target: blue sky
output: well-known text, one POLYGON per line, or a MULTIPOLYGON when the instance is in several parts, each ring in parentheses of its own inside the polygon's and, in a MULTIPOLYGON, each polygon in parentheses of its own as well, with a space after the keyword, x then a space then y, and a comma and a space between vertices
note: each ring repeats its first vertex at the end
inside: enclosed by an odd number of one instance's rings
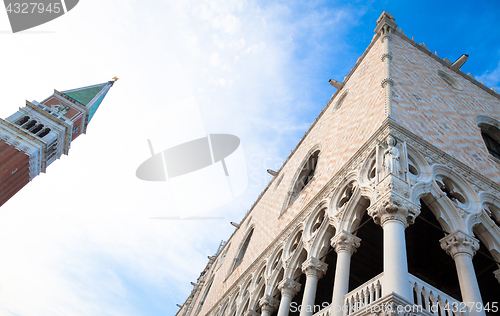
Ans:
MULTIPOLYGON (((465 52, 471 56, 462 69, 500 92, 500 3, 496 1, 313 1, 306 3, 287 1, 220 1, 82 0, 71 12, 53 21, 22 33, 11 34, 6 12, 0 12, 0 38, 2 45, 2 104, 0 117, 6 118, 24 104, 24 99, 41 101, 56 89, 60 91, 107 81, 116 76, 121 78, 111 90, 92 120, 87 133, 72 144, 69 156, 61 158, 0 209, 0 315, 12 316, 63 315, 173 315, 189 294, 192 285, 221 241, 227 239, 234 229, 228 222, 241 219, 271 178, 264 170, 279 167, 335 91, 327 82, 331 78, 341 81, 371 41, 376 20, 384 9, 388 11, 407 35, 453 61, 465 52), (135 169, 150 155, 146 139, 152 138, 158 151, 193 138, 193 117, 185 113, 185 100, 195 100, 205 132, 234 134, 240 137, 247 164, 248 188, 240 197, 204 215, 224 218, 211 221, 174 221, 149 219, 175 215, 178 208, 169 183, 147 183, 135 178, 135 169)), ((191 200, 199 199, 199 194, 193 191, 191 200)))

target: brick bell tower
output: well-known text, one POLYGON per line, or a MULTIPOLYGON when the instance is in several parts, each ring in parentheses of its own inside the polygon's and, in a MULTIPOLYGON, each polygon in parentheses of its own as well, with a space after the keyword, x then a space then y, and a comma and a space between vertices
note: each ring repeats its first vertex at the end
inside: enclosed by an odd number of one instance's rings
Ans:
POLYGON ((5 203, 29 182, 41 172, 45 172, 47 167, 64 154, 68 154, 72 141, 82 134, 86 133, 87 126, 109 90, 117 79, 113 81, 60 92, 55 89, 53 94, 40 103, 36 101, 30 102, 26 100, 26 105, 4 120, 0 118, 0 206, 5 203))

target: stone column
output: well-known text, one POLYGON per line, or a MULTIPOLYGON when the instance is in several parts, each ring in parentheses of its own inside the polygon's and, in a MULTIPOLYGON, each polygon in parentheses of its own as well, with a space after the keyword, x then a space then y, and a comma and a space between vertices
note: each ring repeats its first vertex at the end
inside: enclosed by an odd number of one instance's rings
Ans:
POLYGON ((278 284, 278 288, 281 292, 281 299, 278 311, 277 316, 288 316, 290 308, 290 304, 292 299, 300 290, 301 284, 297 282, 290 278, 285 278, 278 284))
POLYGON ((300 314, 300 316, 312 316, 314 309, 314 305, 317 287, 318 281, 326 272, 328 265, 316 258, 311 257, 305 261, 302 265, 302 270, 306 275, 306 280, 300 314))
POLYGON ((360 245, 361 239, 345 231, 341 231, 331 239, 331 244, 337 253, 337 260, 335 274, 331 313, 335 316, 342 316, 343 314, 344 297, 348 292, 350 269, 351 257, 352 255, 360 245))
POLYGON ((261 308, 261 316, 269 316, 277 309, 279 305, 279 301, 271 296, 269 295, 265 295, 259 300, 259 304, 261 308))
POLYGON ((410 204, 391 191, 383 200, 367 210, 374 219, 375 223, 381 225, 383 229, 383 251, 384 259, 383 261, 384 273, 382 289, 382 297, 393 292, 399 295, 409 302, 413 302, 413 294, 409 286, 408 269, 405 236, 405 228, 414 221, 414 217, 419 214, 418 206, 410 204))
POLYGON ((473 265, 472 260, 475 253, 479 248, 479 241, 475 238, 468 235, 459 230, 441 239, 440 242, 442 249, 446 251, 454 259, 456 266, 463 302, 469 306, 469 304, 480 302, 481 308, 473 308, 469 313, 469 315, 485 315, 484 309, 482 307, 482 300, 473 265))
POLYGON ((243 315, 248 316, 261 316, 261 314, 260 314, 255 311, 251 309, 249 309, 249 310, 243 313, 243 315))

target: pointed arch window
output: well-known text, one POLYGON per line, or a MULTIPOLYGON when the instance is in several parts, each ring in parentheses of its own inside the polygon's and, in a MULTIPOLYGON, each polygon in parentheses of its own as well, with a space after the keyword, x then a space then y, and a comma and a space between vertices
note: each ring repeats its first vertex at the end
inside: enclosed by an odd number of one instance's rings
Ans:
POLYGON ((303 167, 296 181, 291 194, 291 198, 289 203, 290 205, 293 201, 303 189, 312 179, 314 176, 317 165, 319 155, 320 151, 318 150, 311 155, 303 167))
POLYGON ((498 159, 500 159, 500 144, 495 138, 484 132, 481 133, 481 134, 489 153, 493 156, 498 159))
POLYGON ((476 120, 480 129, 480 132, 485 145, 490 155, 497 159, 500 159, 500 122, 492 118, 483 116, 479 116, 476 120))
POLYGON ((234 260, 233 265, 229 273, 229 274, 236 269, 236 268, 242 261, 248 248, 250 241, 254 231, 253 226, 246 235, 246 236, 240 246, 237 255, 234 260))
POLYGON ((207 296, 209 292, 214 280, 214 276, 213 275, 207 284, 207 285, 200 299, 195 315, 199 313, 199 312, 203 306, 207 296))

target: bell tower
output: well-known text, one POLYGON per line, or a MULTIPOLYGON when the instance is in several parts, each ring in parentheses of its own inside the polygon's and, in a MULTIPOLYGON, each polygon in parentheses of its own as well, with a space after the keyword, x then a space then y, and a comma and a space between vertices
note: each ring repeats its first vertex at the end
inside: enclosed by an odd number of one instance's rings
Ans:
POLYGON ((10 116, 5 119, 0 119, 0 207, 41 172, 45 172, 47 167, 64 154, 68 154, 72 141, 82 134, 86 133, 87 127, 93 116, 111 87, 116 80, 94 85, 60 92, 55 89, 53 94, 41 102, 34 101, 32 102, 26 101, 26 105, 10 116))

